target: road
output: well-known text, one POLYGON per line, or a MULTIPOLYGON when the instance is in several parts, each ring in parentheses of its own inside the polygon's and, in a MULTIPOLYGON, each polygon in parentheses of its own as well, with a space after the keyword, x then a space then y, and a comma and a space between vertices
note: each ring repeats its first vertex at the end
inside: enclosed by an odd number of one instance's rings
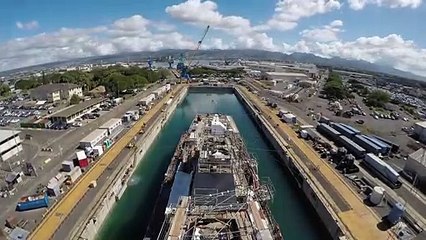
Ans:
MULTIPOLYGON (((105 155, 89 169, 89 171, 81 177, 78 181, 66 194, 62 199, 50 209, 42 221, 30 235, 31 239, 39 240, 51 239, 57 230, 63 223, 65 219, 69 215, 84 196, 88 192, 90 183, 99 179, 99 178, 108 168, 113 161, 118 157, 121 152, 133 139, 146 122, 152 118, 156 112, 160 111, 164 104, 169 98, 170 95, 175 93, 170 93, 158 103, 134 125, 132 127, 123 137, 119 139, 105 155)), ((178 86, 175 92, 179 91, 182 87, 178 86)))
MULTIPOLYGON (((258 97, 248 91, 246 88, 240 87, 240 89, 261 111, 264 117, 270 120, 271 125, 276 127, 279 131, 281 136, 284 137, 291 147, 290 152, 298 153, 291 157, 307 167, 309 174, 315 178, 322 186, 321 182, 327 182, 335 190, 329 194, 335 195, 337 194, 343 198, 345 203, 350 207, 346 208, 339 208, 342 204, 337 203, 330 196, 326 197, 331 205, 338 206, 334 208, 341 221, 349 231, 352 236, 356 239, 386 239, 392 236, 390 232, 378 230, 377 225, 380 221, 377 215, 372 212, 363 202, 363 201, 357 194, 345 181, 340 174, 336 173, 332 167, 321 159, 318 155, 306 142, 301 140, 295 132, 289 125, 285 124, 277 117, 276 113, 264 105, 258 97), (320 180, 314 176, 322 176, 320 180)), ((329 193, 324 193, 327 196, 329 193)))

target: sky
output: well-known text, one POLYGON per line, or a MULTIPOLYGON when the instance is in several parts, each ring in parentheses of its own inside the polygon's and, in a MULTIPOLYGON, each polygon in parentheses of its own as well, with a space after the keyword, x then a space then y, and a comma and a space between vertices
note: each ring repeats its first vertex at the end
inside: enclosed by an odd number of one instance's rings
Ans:
POLYGON ((389 66, 426 77, 426 3, 422 0, 216 0, 189 0, 185 1, 165 0, 38 0, 2 0, 0 4, 0 71, 50 62, 85 57, 137 51, 168 49, 194 49, 208 24, 210 28, 201 49, 261 49, 286 53, 299 52, 312 53, 322 57, 340 57, 353 60, 361 60, 389 66))

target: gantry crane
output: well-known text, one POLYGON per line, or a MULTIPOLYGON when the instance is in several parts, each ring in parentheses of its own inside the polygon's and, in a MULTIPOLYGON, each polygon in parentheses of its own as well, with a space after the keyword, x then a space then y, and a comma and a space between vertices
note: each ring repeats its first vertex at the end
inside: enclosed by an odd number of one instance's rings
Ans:
POLYGON ((208 25, 205 30, 203 34, 201 39, 199 40, 196 48, 192 52, 192 56, 190 53, 187 59, 188 64, 185 67, 184 61, 185 63, 185 58, 183 54, 180 55, 178 65, 177 63, 177 68, 180 72, 180 77, 185 79, 189 81, 190 76, 189 75, 189 68, 191 67, 192 61, 192 57, 200 48, 202 43, 205 38, 207 33, 209 30, 210 26, 208 25))

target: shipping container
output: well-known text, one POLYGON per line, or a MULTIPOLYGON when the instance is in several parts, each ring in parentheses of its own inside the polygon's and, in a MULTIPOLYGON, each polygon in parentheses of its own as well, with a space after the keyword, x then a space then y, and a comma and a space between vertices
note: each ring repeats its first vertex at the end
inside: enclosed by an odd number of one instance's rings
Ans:
POLYGON ((328 125, 324 123, 320 123, 317 127, 317 131, 322 134, 329 139, 333 141, 334 141, 338 139, 338 136, 342 135, 339 132, 328 125))
POLYGON ((122 120, 118 118, 112 118, 99 127, 99 129, 105 129, 107 130, 109 135, 111 135, 114 131, 116 129, 122 125, 122 120))
POLYGON ((367 153, 373 153, 377 155, 381 152, 381 148, 370 141, 362 135, 356 135, 353 139, 353 141, 365 149, 367 153))
POLYGON ((339 138, 338 143, 342 146, 344 147, 357 158, 363 158, 365 155, 365 149, 360 146, 345 136, 341 135, 339 138))
POLYGON ((67 172, 73 171, 72 170, 74 167, 74 165, 72 161, 63 161, 62 164, 62 171, 67 172))
POLYGON ((290 113, 286 113, 288 114, 285 114, 282 116, 282 120, 287 123, 294 124, 297 122, 296 117, 296 116, 290 113))
POLYGON ((16 209, 18 211, 25 211, 35 209, 48 207, 48 204, 49 202, 47 194, 43 193, 41 194, 39 194, 27 196, 22 197, 18 202, 16 209))
POLYGON ((104 151, 103 152, 103 147, 100 145, 98 145, 93 148, 94 152, 97 156, 101 156, 102 155, 104 151))
POLYGON ((375 144, 381 148, 381 151, 382 155, 386 155, 390 152, 391 148, 391 146, 373 137, 368 136, 364 135, 363 135, 364 137, 375 144))
POLYGON ((283 117, 284 114, 290 113, 288 110, 284 109, 281 108, 278 113, 279 118, 280 117, 283 117))
POLYGON ((343 135, 350 139, 352 139, 356 134, 356 133, 347 128, 343 126, 339 123, 331 123, 331 126, 343 135))
POLYGON ((385 143, 389 145, 390 147, 391 145, 391 151, 395 153, 397 153, 399 150, 399 145, 395 143, 391 142, 391 141, 375 135, 370 136, 376 139, 385 143))
POLYGON ((169 99, 166 103, 166 105, 170 105, 172 103, 172 99, 169 99))
POLYGON ((155 96, 154 94, 149 94, 149 95, 143 98, 139 101, 139 105, 144 106, 148 106, 153 100, 154 102, 155 96))
POLYGON ((86 156, 85 151, 81 150, 76 152, 76 156, 77 160, 85 159, 87 158, 87 154, 86 156))
POLYGON ((357 135, 361 133, 359 130, 351 126, 346 124, 340 123, 342 126, 348 129, 353 132, 357 135))
POLYGON ((323 123, 328 124, 330 123, 330 119, 324 116, 321 116, 320 120, 319 118, 319 123, 323 123))
POLYGON ((78 164, 80 168, 85 168, 89 166, 89 159, 87 158, 85 159, 80 159, 78 160, 78 164))
POLYGON ((47 194, 50 196, 56 197, 60 196, 60 187, 62 183, 59 182, 55 179, 57 178, 53 178, 49 180, 47 187, 47 194))
POLYGON ((95 130, 85 137, 80 141, 80 148, 84 149, 84 148, 88 147, 92 148, 108 136, 108 131, 105 129, 95 129, 95 130))
POLYGON ((71 183, 74 183, 82 174, 81 168, 77 166, 77 167, 74 168, 67 176, 71 183))
POLYGON ((367 153, 364 160, 365 165, 375 172, 380 179, 387 184, 393 188, 397 188, 401 186, 401 182, 399 180, 399 176, 400 176, 398 172, 386 163, 377 156, 371 153, 367 153))

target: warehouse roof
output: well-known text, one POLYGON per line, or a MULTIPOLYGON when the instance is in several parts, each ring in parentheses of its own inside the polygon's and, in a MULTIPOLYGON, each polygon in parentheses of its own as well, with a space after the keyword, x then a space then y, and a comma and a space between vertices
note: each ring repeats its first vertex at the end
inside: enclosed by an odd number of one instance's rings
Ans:
POLYGON ((80 87, 76 84, 66 83, 55 83, 53 84, 48 84, 42 85, 38 87, 31 90, 31 94, 37 98, 42 98, 47 95, 46 94, 59 91, 64 91, 80 87))
POLYGON ((2 142, 7 139, 15 135, 20 133, 20 131, 14 130, 0 130, 0 142, 2 142))
POLYGON ((422 121, 424 122, 420 122, 414 123, 417 125, 423 127, 421 128, 426 128, 426 121, 422 121))
POLYGON ((298 73, 284 72, 267 72, 265 73, 272 76, 276 76, 291 77, 307 77, 307 75, 302 73, 298 73))
POLYGON ((50 117, 67 117, 71 116, 88 108, 96 104, 100 103, 104 101, 104 99, 100 98, 96 98, 88 100, 87 100, 81 103, 72 106, 55 113, 50 117))
POLYGON ((420 163, 425 166, 426 166, 426 149, 422 148, 421 148, 416 151, 410 154, 409 157, 410 158, 420 163))

